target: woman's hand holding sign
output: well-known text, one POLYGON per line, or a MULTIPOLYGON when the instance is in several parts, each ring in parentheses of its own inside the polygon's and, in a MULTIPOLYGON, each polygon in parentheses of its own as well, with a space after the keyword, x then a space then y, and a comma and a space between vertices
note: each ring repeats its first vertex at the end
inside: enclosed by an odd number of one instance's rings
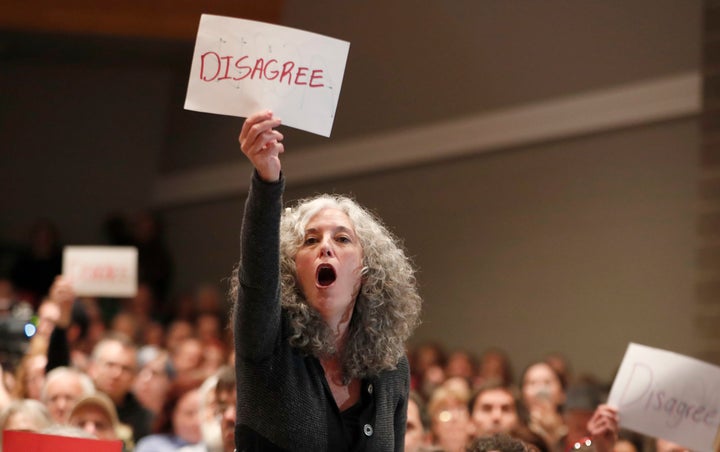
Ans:
POLYGON ((281 166, 279 155, 285 150, 282 143, 283 135, 274 128, 281 124, 281 120, 275 117, 270 110, 250 115, 244 123, 239 138, 240 146, 242 151, 252 163, 261 179, 267 182, 276 182, 280 176, 281 166))

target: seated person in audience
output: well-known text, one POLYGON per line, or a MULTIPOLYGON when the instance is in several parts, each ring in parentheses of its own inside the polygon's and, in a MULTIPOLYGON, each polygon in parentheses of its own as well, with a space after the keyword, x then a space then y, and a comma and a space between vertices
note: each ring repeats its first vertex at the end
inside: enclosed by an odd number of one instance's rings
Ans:
POLYGON ((203 372, 202 363, 203 365, 204 351, 202 342, 198 339, 194 337, 190 337, 181 341, 174 350, 170 352, 170 357, 173 368, 176 374, 176 380, 181 381, 188 381, 201 380, 207 377, 203 372))
POLYGON ((530 364, 523 373, 521 379, 521 399, 528 418, 526 423, 530 429, 544 439, 550 450, 564 450, 564 438, 567 434, 567 427, 562 416, 562 409, 566 397, 561 378, 550 365, 543 361, 530 364))
POLYGON ((458 349, 449 354, 444 370, 446 378, 459 377, 463 378, 469 382, 473 382, 476 377, 477 366, 475 357, 469 351, 458 349))
POLYGON ((13 400, 10 390, 14 382, 11 377, 13 376, 7 374, 3 368, 0 364, 0 414, 13 400))
POLYGON ((197 334, 198 339, 204 344, 211 343, 215 341, 220 341, 223 339, 222 328, 222 323, 219 316, 214 313, 204 312, 206 313, 200 313, 195 321, 197 334))
POLYGON ((195 336, 195 330, 193 325, 190 321, 182 319, 175 319, 169 323, 166 331, 165 340, 165 348, 172 354, 181 342, 187 339, 195 336))
POLYGON ((612 406, 605 404, 601 404, 595 410, 587 425, 587 429, 594 452, 613 452, 618 437, 619 425, 619 419, 617 410, 612 406))
POLYGON ((566 392, 566 400, 564 405, 562 414, 564 422, 567 428, 567 432, 564 441, 566 451, 571 448, 578 442, 589 435, 587 426, 596 409, 600 405, 602 397, 602 391, 598 385, 589 381, 584 382, 578 382, 570 385, 566 392))
POLYGON ((473 387, 478 388, 487 382, 498 381, 506 386, 512 385, 514 380, 510 360, 505 351, 495 346, 484 351, 479 361, 476 380, 473 387))
POLYGON ((431 421, 431 428, 433 444, 439 446, 447 452, 459 452, 464 451, 473 431, 473 425, 470 420, 467 394, 463 391, 457 391, 457 387, 441 385, 433 393, 428 404, 428 411, 431 421))
POLYGON ((83 429, 73 426, 65 424, 52 424, 52 425, 38 432, 43 435, 48 435, 68 437, 76 438, 91 439, 95 440, 99 439, 94 435, 83 429))
POLYGON ((169 391, 162 409, 156 419, 154 427, 154 433, 143 438, 136 444, 135 452, 156 452, 175 451, 185 446, 199 443, 201 439, 200 420, 200 402, 198 389, 200 381, 190 383, 177 381, 169 391))
POLYGON ((405 437, 405 452, 420 452, 428 449, 426 448, 431 445, 430 426, 430 421, 424 403, 418 394, 412 391, 409 394, 407 418, 405 437))
POLYGON ((468 452, 536 452, 535 447, 518 439, 505 434, 495 434, 497 435, 479 437, 472 441, 468 446, 466 450, 468 452))
POLYGON ((115 404, 119 418, 122 422, 129 425, 132 429, 135 442, 150 433, 153 416, 152 412, 143 407, 131 391, 137 372, 137 349, 135 345, 129 338, 119 335, 109 335, 100 341, 95 347, 91 356, 88 372, 97 389, 108 395, 115 404))
POLYGON ((109 440, 118 440, 131 441, 131 432, 129 427, 121 424, 118 418, 117 412, 113 403, 105 394, 98 392, 92 395, 87 396, 79 400, 72 409, 68 418, 68 423, 73 426, 84 430, 98 439, 109 440))
POLYGON ((538 435, 533 433, 527 426, 522 423, 519 413, 519 400, 514 389, 504 384, 499 380, 490 380, 479 388, 470 402, 471 418, 475 428, 474 437, 492 436, 498 434, 506 434, 522 440, 526 443, 531 444, 540 451, 547 452, 548 448, 543 439, 538 435))
POLYGON ((688 448, 668 440, 660 438, 656 438, 655 443, 655 452, 690 452, 690 449, 688 448))
POLYGON ((563 353, 557 352, 552 352, 545 355, 544 361, 550 365, 556 372, 560 376, 563 386, 566 387, 573 381, 572 369, 569 360, 563 353))
POLYGON ((73 368, 63 367, 59 367, 50 371, 46 376, 44 385, 41 392, 41 400, 47 408, 54 422, 59 424, 63 424, 67 423, 69 414, 72 408, 78 400, 95 392, 95 388, 91 379, 84 373, 73 368))
POLYGON ((223 448, 221 428, 217 412, 218 407, 216 390, 219 379, 218 372, 205 379, 198 390, 199 396, 199 409, 201 437, 202 441, 197 444, 181 447, 180 452, 222 452, 223 448))
POLYGON ((445 352, 443 348, 440 344, 433 342, 417 345, 408 358, 412 361, 411 368, 412 388, 416 390, 423 398, 428 399, 432 393, 445 379, 444 369, 446 362, 445 352))
POLYGON ((223 452, 235 452, 235 425, 237 417, 236 405, 237 401, 237 395, 236 376, 234 367, 229 366, 225 366, 217 373, 218 379, 216 390, 216 414, 220 421, 222 448, 223 452))
POLYGON ((638 433, 624 429, 620 429, 618 433, 618 438, 614 445, 613 452, 644 452, 644 443, 646 439, 644 436, 638 433))
POLYGON ((15 373, 15 385, 11 392, 12 398, 17 399, 29 399, 40 400, 41 390, 45 379, 46 367, 48 360, 45 347, 40 350, 34 351, 30 351, 20 360, 15 373))
POLYGON ((470 402, 471 416, 472 421, 475 427, 475 437, 490 436, 501 433, 510 434, 519 427, 520 423, 517 406, 517 400, 511 389, 498 381, 499 382, 490 382, 480 387, 473 398, 470 402))
POLYGON ((44 405, 37 400, 31 399, 14 400, 0 415, 0 450, 2 450, 2 432, 8 430, 19 430, 24 431, 39 432, 53 424, 49 413, 44 405))
POLYGON ((150 411, 155 415, 159 413, 164 403, 166 395, 174 378, 175 373, 170 360, 168 352, 153 346, 142 347, 142 353, 139 354, 140 360, 140 369, 133 384, 132 392, 143 407, 150 411))

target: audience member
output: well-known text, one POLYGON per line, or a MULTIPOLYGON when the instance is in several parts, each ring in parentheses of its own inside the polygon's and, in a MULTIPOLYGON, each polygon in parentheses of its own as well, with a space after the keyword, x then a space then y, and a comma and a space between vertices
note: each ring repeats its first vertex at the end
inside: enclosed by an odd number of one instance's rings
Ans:
POLYGON ((522 421, 519 408, 520 404, 516 390, 504 384, 499 380, 492 379, 479 388, 476 392, 469 405, 472 419, 475 428, 474 437, 490 436, 498 434, 507 434, 533 446, 540 452, 548 452, 549 448, 542 437, 531 431, 522 421))
POLYGON ((1 441, 2 437, 1 432, 7 430, 18 430, 35 432, 39 432, 53 424, 52 420, 45 406, 37 400, 29 399, 14 400, 0 415, 0 451, 2 447, 1 441))
POLYGON ((655 439, 655 452, 690 452, 689 448, 683 446, 668 440, 660 438, 655 439))
POLYGON ((60 317, 60 307, 54 301, 49 298, 45 298, 37 309, 37 329, 35 334, 38 336, 43 337, 49 342, 51 334, 57 323, 60 317))
POLYGON ((459 452, 464 451, 468 441, 471 437, 473 432, 473 425, 470 420, 468 405, 468 397, 466 391, 459 391, 453 386, 442 385, 434 391, 428 405, 428 411, 431 421, 431 428, 433 443, 441 447, 447 452, 459 452))
POLYGON ((218 379, 216 390, 216 414, 220 421, 221 435, 223 448, 223 452, 235 452, 235 426, 237 418, 236 406, 237 404, 237 395, 236 376, 234 367, 229 366, 225 366, 217 373, 218 379))
POLYGON ((70 280, 62 276, 57 276, 52 284, 48 298, 52 303, 58 307, 59 313, 57 320, 50 336, 47 353, 48 360, 46 370, 48 372, 57 367, 71 365, 81 369, 86 369, 90 344, 87 340, 90 327, 90 319, 86 311, 86 302, 76 299, 75 293, 70 280))
MULTIPOLYGON (((114 404, 104 393, 99 392, 86 396, 77 401, 68 415, 68 423, 73 426, 80 428, 100 439, 111 440, 121 439, 120 424, 114 404)), ((127 432, 130 428, 126 426, 127 432)))
POLYGON ((475 427, 475 436, 480 437, 493 435, 502 433, 511 435, 520 425, 520 420, 518 412, 518 401, 512 390, 499 381, 490 381, 479 388, 470 402, 471 418, 475 427))
POLYGON ((165 342, 165 347, 172 355, 181 342, 187 339, 195 336, 195 332, 194 325, 189 320, 181 319, 176 319, 169 323, 166 331, 165 342))
POLYGON ((485 350, 481 356, 475 386, 478 387, 487 382, 492 381, 498 381, 507 386, 513 385, 514 381, 511 362, 505 351, 496 347, 485 350))
POLYGON ((431 445, 432 439, 430 429, 430 421, 424 403, 417 392, 411 391, 409 395, 407 418, 405 437, 405 445, 404 452, 421 452, 426 450, 431 445))
POLYGON ((167 351, 151 346, 144 346, 139 354, 140 362, 140 369, 133 385, 132 391, 139 402, 147 409, 156 415, 160 412, 175 374, 171 364, 167 351))
POLYGON ((467 452, 536 452, 536 449, 531 445, 526 443, 521 440, 505 434, 497 434, 492 436, 486 436, 475 439, 466 449, 467 452))
POLYGON ((168 393, 162 409, 156 419, 154 433, 141 439, 136 446, 135 452, 164 452, 175 451, 185 446, 199 443, 201 441, 200 416, 199 412, 200 404, 198 388, 201 382, 194 382, 190 384, 184 383, 175 383, 168 393))
POLYGON ((44 384, 41 393, 41 400, 47 408, 54 422, 59 424, 63 424, 67 423, 69 414, 76 402, 82 398, 90 395, 95 392, 95 388, 90 378, 84 373, 76 369, 65 367, 59 367, 50 371, 46 376, 44 384))
POLYGON ((545 355, 544 361, 553 368, 560 378, 563 386, 566 387, 573 381, 572 371, 570 363, 566 356, 560 352, 552 352, 545 355))
POLYGON ((641 452, 645 449, 644 445, 647 439, 644 435, 625 429, 620 429, 618 432, 618 438, 613 449, 613 452, 641 452))
POLYGON ((97 389, 107 394, 115 404, 120 420, 132 428, 134 441, 136 441, 150 433, 150 428, 153 417, 152 413, 141 405, 131 390, 137 371, 137 349, 134 343, 126 337, 119 335, 112 335, 105 338, 96 345, 92 354, 88 372, 97 389))
POLYGON ((22 358, 16 370, 15 380, 16 384, 12 392, 13 399, 31 399, 40 400, 41 390, 44 383, 46 367, 48 361, 45 350, 30 352, 22 358))
POLYGON ((444 370, 446 378, 460 377, 472 383, 476 378, 477 365, 475 357, 467 350, 455 350, 448 356, 444 370))
POLYGON ((207 313, 200 313, 195 321, 197 336, 200 341, 204 344, 210 343, 216 341, 220 341, 223 339, 222 328, 222 322, 217 314, 205 312, 207 313))
POLYGON ((39 219, 30 227, 28 247, 18 257, 14 263, 10 274, 12 283, 20 299, 30 302, 34 307, 38 306, 42 298, 47 294, 56 275, 60 274, 62 269, 62 250, 57 229, 54 223, 47 219, 39 219))
POLYGON ((446 362, 446 358, 444 348, 439 344, 435 342, 429 342, 418 345, 410 355, 412 387, 425 399, 429 399, 430 395, 445 379, 444 369, 446 362))
POLYGON ((602 394, 600 389, 596 384, 588 382, 579 382, 568 386, 566 393, 566 398, 562 414, 564 422, 567 428, 567 433, 564 440, 566 450, 590 434, 587 426, 599 405, 601 404, 602 394))
POLYGON ((590 440, 595 452, 613 452, 618 437, 619 419, 617 410, 613 407, 605 404, 600 404, 596 409, 588 422, 586 427, 590 440))
POLYGON ((562 416, 562 408, 565 401, 565 389, 562 384, 562 380, 552 367, 543 361, 530 364, 523 373, 521 379, 521 399, 528 416, 527 425, 533 432, 541 436, 551 450, 563 450, 562 444, 567 433, 567 427, 562 416))
POLYGON ((218 408, 216 391, 219 378, 217 373, 207 377, 198 390, 199 396, 199 405, 200 427, 202 441, 197 444, 185 446, 180 449, 181 452, 223 452, 222 436, 220 423, 218 418, 217 409, 218 408))
POLYGON ((198 339, 194 337, 183 339, 171 353, 171 362, 176 374, 176 379, 180 381, 192 381, 205 378, 208 376, 203 374, 202 366, 204 357, 204 350, 202 342, 198 339))

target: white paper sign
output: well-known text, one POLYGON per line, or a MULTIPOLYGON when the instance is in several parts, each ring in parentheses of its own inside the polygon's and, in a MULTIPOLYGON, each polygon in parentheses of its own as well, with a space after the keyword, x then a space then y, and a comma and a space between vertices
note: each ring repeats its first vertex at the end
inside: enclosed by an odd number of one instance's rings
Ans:
POLYGON ((618 408, 621 426, 648 435, 672 441, 697 451, 713 451, 720 424, 720 368, 698 360, 671 352, 631 343, 627 350, 610 392, 608 403, 618 408))
POLYGON ((300 30, 248 20, 203 14, 200 21, 184 109, 243 117, 268 108, 286 125, 328 137, 331 131, 342 83, 349 47, 348 42, 300 30))
POLYGON ((77 295, 83 296, 132 297, 137 293, 137 277, 138 253, 136 247, 69 246, 64 248, 63 257, 63 275, 70 280, 77 295))

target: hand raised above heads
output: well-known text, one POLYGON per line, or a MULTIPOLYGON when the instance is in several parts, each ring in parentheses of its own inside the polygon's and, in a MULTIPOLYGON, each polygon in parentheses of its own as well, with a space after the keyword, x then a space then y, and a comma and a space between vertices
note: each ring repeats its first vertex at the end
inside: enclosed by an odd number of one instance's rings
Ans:
POLYGON ((281 167, 279 156, 285 150, 282 143, 283 135, 275 129, 281 124, 280 119, 276 118, 270 110, 254 114, 247 118, 243 125, 239 138, 241 151, 247 156, 257 171, 261 179, 267 182, 273 182, 279 180, 281 167))

